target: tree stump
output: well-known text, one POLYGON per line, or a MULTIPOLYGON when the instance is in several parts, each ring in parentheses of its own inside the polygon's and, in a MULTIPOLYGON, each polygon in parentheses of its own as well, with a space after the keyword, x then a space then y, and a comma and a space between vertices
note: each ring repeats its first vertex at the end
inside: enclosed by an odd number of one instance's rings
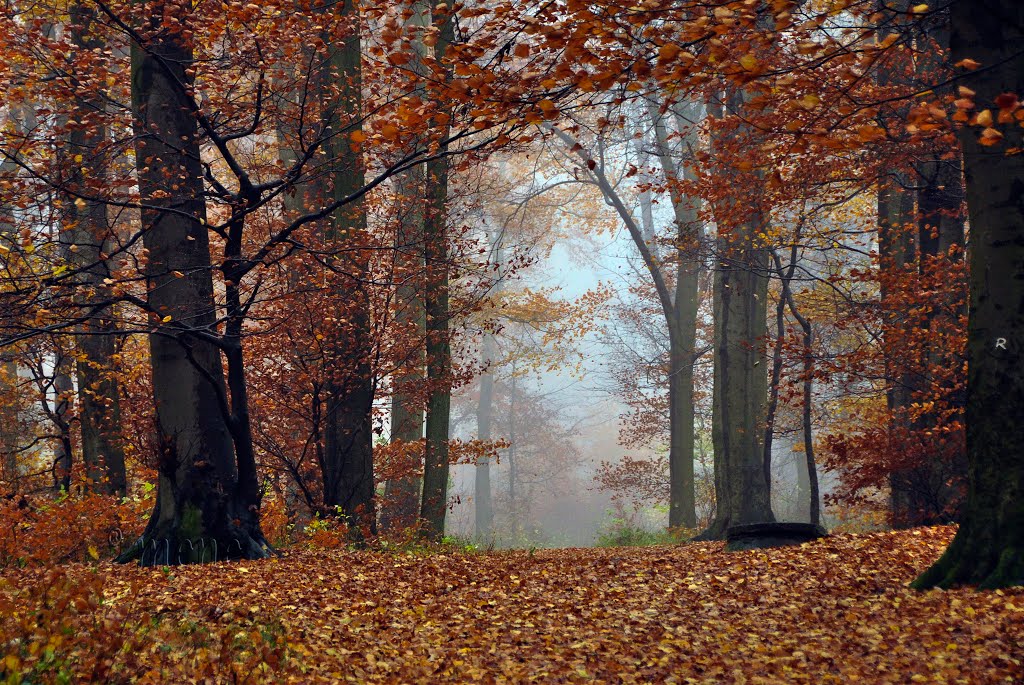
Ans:
POLYGON ((807 523, 787 522, 773 522, 736 525, 730 526, 727 532, 726 551, 735 551, 769 548, 792 545, 796 545, 827 536, 827 531, 820 526, 807 523))

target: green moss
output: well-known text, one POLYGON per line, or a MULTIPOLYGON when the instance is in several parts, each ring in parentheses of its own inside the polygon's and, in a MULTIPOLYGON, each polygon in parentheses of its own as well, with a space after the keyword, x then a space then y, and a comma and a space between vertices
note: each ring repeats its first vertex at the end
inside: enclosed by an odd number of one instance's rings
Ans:
POLYGON ((204 530, 202 513, 201 509, 190 503, 185 503, 182 511, 179 528, 181 538, 186 540, 195 541, 203 537, 204 530))

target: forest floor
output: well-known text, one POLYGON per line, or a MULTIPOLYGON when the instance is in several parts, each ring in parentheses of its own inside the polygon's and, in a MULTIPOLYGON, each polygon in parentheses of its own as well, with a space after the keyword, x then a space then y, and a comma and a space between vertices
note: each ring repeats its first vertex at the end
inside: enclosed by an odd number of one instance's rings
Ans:
POLYGON ((1024 683, 1024 588, 1002 591, 912 591, 906 584, 938 556, 954 534, 951 528, 927 528, 901 532, 835 536, 794 548, 728 553, 717 543, 647 547, 465 553, 404 554, 337 550, 291 550, 275 560, 150 569, 104 564, 0 573, 0 682, 357 682, 856 683, 1024 683))

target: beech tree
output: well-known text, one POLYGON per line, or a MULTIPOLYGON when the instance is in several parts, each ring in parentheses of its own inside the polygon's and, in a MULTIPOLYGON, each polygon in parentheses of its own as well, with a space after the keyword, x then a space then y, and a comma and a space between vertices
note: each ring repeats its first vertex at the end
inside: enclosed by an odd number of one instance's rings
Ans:
MULTIPOLYGON (((144 18, 132 46, 132 98, 136 129, 136 156, 143 213, 143 238, 149 257, 147 272, 147 306, 160 323, 149 337, 160 451, 158 497, 149 527, 141 540, 122 557, 141 556, 144 563, 159 564, 158 541, 179 553, 187 542, 187 555, 203 554, 195 547, 200 539, 215 542, 221 556, 264 557, 270 552, 259 525, 259 487, 248 422, 244 391, 240 311, 224 328, 235 410, 222 411, 227 397, 219 348, 201 334, 204 328, 212 329, 217 319, 214 304, 210 247, 199 145, 201 136, 187 89, 192 80, 186 69, 193 61, 192 50, 180 35, 167 30, 167 22, 174 19, 157 3, 144 18), (192 329, 180 332, 175 330, 178 321, 187 322, 192 329), (145 556, 151 543, 154 549, 149 560, 145 556)), ((237 222, 229 239, 241 249, 241 221, 237 222)), ((227 277, 241 279, 242 273, 228 269, 227 277)))
POLYGON ((977 105, 976 126, 966 125, 960 131, 971 232, 970 249, 970 308, 967 345, 968 367, 966 411, 968 470, 968 492, 964 515, 958 533, 942 557, 915 581, 915 588, 948 587, 965 584, 992 587, 1024 584, 1024 435, 1019 429, 1020 413, 1024 403, 1024 272, 1024 156, 1019 154, 1024 132, 1013 115, 1024 89, 1024 5, 1012 0, 992 0, 981 5, 958 1, 951 6, 951 57, 961 70, 962 94, 968 94, 977 105))
POLYGON ((557 128, 552 129, 568 151, 578 157, 584 166, 583 175, 598 187, 606 202, 612 206, 625 226, 651 280, 660 305, 667 333, 669 353, 667 376, 669 412, 669 526, 691 528, 696 526, 694 487, 694 366, 698 357, 696 346, 696 322, 699 303, 698 278, 700 267, 700 247, 703 229, 699 216, 700 200, 685 193, 682 184, 685 175, 694 178, 692 153, 698 146, 698 125, 692 110, 699 109, 691 104, 689 118, 651 94, 643 104, 652 132, 650 143, 660 166, 672 208, 674 249, 667 260, 658 256, 652 235, 647 233, 608 176, 604 158, 587 149, 569 133, 557 128), (669 135, 682 138, 683 153, 675 155, 669 135), (674 263, 675 269, 671 270, 666 262, 674 263))
MULTIPOLYGON (((127 487, 124 450, 121 437, 120 390, 114 362, 117 331, 112 309, 113 294, 109 286, 111 267, 108 256, 113 252, 112 228, 108 216, 108 204, 102 199, 85 200, 81 197, 103 192, 102 186, 107 176, 105 168, 111 161, 104 158, 107 121, 99 115, 95 124, 89 125, 89 117, 101 114, 107 106, 102 92, 95 91, 96 84, 86 82, 78 85, 82 93, 73 109, 86 125, 71 129, 65 154, 80 163, 75 165, 68 183, 71 190, 65 204, 67 215, 64 227, 71 256, 70 261, 78 275, 76 289, 80 308, 88 311, 93 303, 97 303, 94 313, 84 321, 75 342, 78 351, 76 367, 82 457, 86 468, 87 486, 94 491, 125 496, 127 487)), ((69 27, 75 45, 82 53, 105 48, 104 43, 95 36, 96 9, 77 2, 70 8, 69 27)))

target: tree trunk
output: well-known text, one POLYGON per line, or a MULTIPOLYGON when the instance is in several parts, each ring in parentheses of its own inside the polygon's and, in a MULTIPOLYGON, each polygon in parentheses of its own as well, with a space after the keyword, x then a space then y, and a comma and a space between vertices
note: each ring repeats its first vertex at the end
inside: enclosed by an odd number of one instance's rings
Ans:
MULTIPOLYGON (((17 428, 19 421, 16 398, 18 370, 13 348, 0 348, 0 465, 3 469, 0 476, 13 492, 17 492, 19 471, 17 446, 18 440, 18 432, 17 428)), ((5 199, 0 205, 0 245, 9 250, 15 239, 16 229, 12 210, 5 199)), ((6 177, 17 173, 17 165, 8 157, 4 156, 0 163, 0 175, 6 177)), ((7 268, 6 258, 0 262, 0 268, 7 268)))
MULTIPOLYGON (((401 212, 395 257, 400 279, 395 295, 396 305, 395 324, 401 334, 412 338, 415 344, 399 369, 394 374, 394 387, 391 402, 391 442, 416 443, 423 439, 424 413, 422 394, 424 379, 425 349, 425 315, 420 276, 424 267, 422 246, 424 213, 422 206, 424 187, 423 167, 415 167, 395 177, 395 186, 401 212)), ((384 529, 401 529, 415 524, 420 493, 420 477, 416 473, 388 479, 385 492, 387 504, 381 514, 381 524, 384 529)))
MULTIPOLYGON (((489 457, 481 456, 476 463, 474 484, 475 520, 476 537, 480 540, 490 540, 493 534, 493 507, 489 457)), ((489 368, 480 376, 480 394, 477 410, 477 436, 480 441, 488 442, 492 440, 493 401, 495 380, 493 372, 489 368)), ((496 355, 496 342, 493 334, 485 331, 482 346, 483 363, 486 365, 494 362, 496 355)))
POLYGON ((142 214, 144 247, 150 252, 146 271, 148 304, 153 313, 153 331, 149 337, 159 445, 157 502, 143 537, 118 558, 121 562, 139 558, 144 565, 202 562, 232 558, 262 558, 270 552, 259 526, 259 500, 251 482, 239 480, 220 352, 207 336, 216 321, 197 126, 184 91, 191 84, 187 71, 193 57, 176 32, 163 27, 165 7, 152 5, 140 32, 148 38, 145 46, 132 44, 132 92, 139 188, 145 208, 142 214))
MULTIPOLYGON (((391 440, 413 443, 423 439, 424 420, 423 391, 425 359, 425 315, 421 275, 424 269, 423 235, 425 188, 425 174, 422 166, 417 166, 395 175, 394 184, 399 225, 396 241, 395 264, 400 280, 395 292, 396 309, 395 324, 400 334, 415 341, 415 346, 393 375, 394 385, 391 403, 391 440)), ((385 507, 381 515, 381 524, 384 529, 404 528, 415 525, 421 485, 419 473, 387 479, 385 493, 385 507)), ((415 55, 406 66, 413 81, 410 91, 413 96, 424 97, 427 74, 425 61, 429 48, 423 43, 424 31, 430 24, 431 13, 428 3, 413 0, 409 4, 409 15, 404 24, 415 55)), ((420 456, 416 471, 422 468, 422 454, 420 456)))
MULTIPOLYGON (((951 256, 950 247, 962 248, 964 243, 963 190, 961 180, 962 167, 960 158, 943 159, 944 149, 931 152, 931 158, 915 166, 920 188, 917 194, 918 272, 923 277, 951 256)), ((966 473, 966 456, 962 453, 950 454, 945 450, 919 464, 894 472, 891 477, 891 523, 898 528, 946 523, 956 520, 966 473)), ((936 14, 925 35, 918 39, 925 45, 916 64, 919 78, 925 81, 944 71, 948 57, 949 37, 948 13, 936 14)), ((942 351, 928 347, 929 331, 940 329, 945 315, 939 311, 933 311, 926 317, 919 334, 925 345, 917 362, 923 371, 920 377, 914 380, 913 389, 934 397, 936 381, 933 371, 957 362, 943 356, 942 351)), ((920 436, 942 435, 939 416, 926 411, 912 423, 911 429, 920 436)), ((946 399, 955 403, 958 399, 951 394, 946 399)))
MULTIPOLYGON (((798 467, 798 471, 803 471, 807 481, 807 493, 809 523, 815 526, 820 526, 820 499, 819 484, 814 452, 812 412, 813 386, 815 367, 813 326, 810 321, 799 312, 791 287, 792 279, 798 256, 798 245, 794 243, 790 253, 790 263, 788 273, 783 279, 780 300, 788 304, 791 313, 800 325, 803 332, 802 429, 804 442, 805 470, 798 467)), ((777 253, 773 249, 772 254, 777 271, 782 275, 782 263, 777 253)))
POLYGON ((424 231, 428 280, 425 294, 426 312, 426 342, 428 398, 426 412, 426 441, 422 506, 421 514, 428 537, 439 540, 443 535, 447 503, 447 489, 449 473, 448 441, 449 435, 451 382, 451 355, 449 335, 449 289, 447 235, 447 186, 448 164, 446 156, 427 163, 427 181, 429 208, 424 231))
POLYGON ((71 421, 74 413, 72 402, 75 394, 71 374, 70 358, 58 348, 55 359, 53 383, 54 400, 52 414, 54 426, 58 432, 53 461, 54 488, 57 492, 70 493, 72 471, 74 459, 71 431, 71 421))
POLYGON ((731 525, 775 521, 770 505, 770 485, 766 480, 760 436, 767 392, 767 375, 761 348, 766 334, 767 265, 763 247, 755 244, 757 232, 763 230, 758 220, 747 220, 719 240, 720 254, 715 283, 718 304, 715 320, 715 357, 713 414, 716 468, 716 517, 701 535, 701 539, 720 539, 731 525))
MULTIPOLYGON (((968 331, 968 369, 966 411, 967 450, 969 463, 967 500, 961 527, 944 555, 912 584, 918 588, 972 585, 990 588, 1024 584, 1024 433, 1019 427, 1024 398, 1024 156, 1006 152, 1024 145, 1021 128, 1012 123, 998 127, 1006 138, 991 147, 978 144, 979 128, 967 126, 960 130, 971 231, 970 260, 970 309, 968 331)), ((952 5, 952 60, 974 59, 983 67, 964 76, 964 85, 975 91, 979 109, 986 108, 1002 93, 1024 94, 1024 5, 1016 0, 992 0, 981 8, 968 2, 952 5)))
MULTIPOLYGON (((676 280, 671 309, 664 311, 670 331, 669 374, 670 434, 669 464, 670 468, 670 496, 669 527, 696 528, 694 477, 694 438, 693 367, 696 361, 696 326, 699 303, 700 246, 704 230, 699 216, 700 198, 684 196, 680 187, 680 166, 687 180, 694 180, 692 165, 674 163, 670 154, 668 132, 664 122, 665 115, 653 101, 648 104, 648 114, 654 128, 657 156, 669 187, 676 233, 676 280)), ((693 126, 679 132, 684 148, 695 149, 699 146, 698 127, 693 126)))
MULTIPOLYGON (((914 194, 903 188, 900 179, 896 176, 881 180, 878 191, 879 257, 882 272, 889 271, 892 276, 882 278, 881 298, 883 302, 892 305, 892 295, 888 292, 887 279, 898 276, 916 259, 917 249, 916 236, 908 230, 915 215, 914 194)), ((892 363, 892 351, 886 355, 887 407, 891 418, 889 428, 890 434, 905 431, 906 415, 912 402, 914 381, 911 375, 892 363)), ((904 520, 907 513, 916 508, 910 490, 910 475, 905 469, 890 473, 890 517, 893 522, 904 520)), ((888 328, 893 329, 899 325, 897 313, 886 310, 884 314, 888 328)))
MULTIPOLYGON (((441 143, 438 156, 426 164, 426 188, 427 210, 424 225, 424 250, 427 281, 424 295, 426 316, 427 397, 423 488, 420 514, 427 538, 438 540, 443 536, 447 509, 447 489, 449 473, 449 456, 448 443, 450 426, 451 370, 448 245, 447 210, 449 166, 446 143, 441 143)), ((439 37, 435 46, 435 58, 441 63, 454 36, 454 19, 449 13, 441 22, 439 37)), ((451 128, 446 124, 437 127, 435 132, 443 141, 451 128)))
MULTIPOLYGON (((333 342, 327 376, 323 470, 324 507, 336 510, 347 519, 352 536, 358 540, 376 532, 372 438, 372 413, 374 386, 371 364, 371 335, 369 294, 366 287, 368 268, 365 251, 360 248, 366 232, 366 215, 363 199, 344 205, 331 216, 327 239, 339 249, 348 248, 338 260, 342 262, 337 304, 343 307, 343 315, 338 317, 336 338, 333 342)), ((346 0, 340 12, 352 21, 348 32, 330 56, 330 67, 336 78, 337 98, 334 104, 330 139, 326 148, 332 172, 334 201, 350 196, 364 186, 364 165, 361 152, 351 144, 350 132, 361 129, 362 109, 362 79, 360 21, 358 10, 351 0, 346 0)))
MULTIPOLYGON (((770 484, 765 476, 764 454, 761 443, 767 391, 767 372, 762 349, 767 333, 768 247, 759 243, 758 234, 766 231, 767 212, 756 205, 751 208, 735 204, 720 208, 729 211, 733 218, 720 220, 715 272, 715 301, 713 437, 715 447, 716 515, 708 528, 697 537, 704 540, 723 538, 731 525, 774 522, 770 501, 770 484)), ((733 111, 742 106, 743 94, 738 92, 731 100, 733 111)))
POLYGON ((516 420, 517 378, 515 364, 513 364, 512 372, 509 384, 508 438, 509 444, 507 451, 507 457, 509 468, 508 499, 509 515, 509 531, 514 535, 518 534, 520 527, 519 513, 517 502, 518 461, 516 457, 517 439, 518 441, 516 420))
MULTIPOLYGON (((79 416, 82 440, 81 445, 87 488, 94 492, 124 496, 127 488, 124 450, 121 437, 120 386, 113 363, 117 331, 112 306, 108 305, 95 313, 78 329, 76 370, 78 383, 79 416)), ((70 222, 70 243, 77 248, 70 255, 76 272, 76 304, 84 310, 112 298, 112 292, 105 282, 111 275, 106 255, 112 252, 112 230, 108 223, 106 203, 71 197, 66 204, 70 222)), ((90 126, 76 127, 69 134, 67 157, 83 160, 74 166, 75 171, 69 184, 72 191, 89 196, 102 192, 107 162, 102 149, 106 138, 106 124, 101 121, 90 126)), ((79 3, 71 7, 70 26, 74 42, 82 50, 102 49, 105 45, 91 33, 95 12, 79 3)), ((103 115, 105 102, 97 95, 76 101, 77 118, 84 122, 103 115)))

